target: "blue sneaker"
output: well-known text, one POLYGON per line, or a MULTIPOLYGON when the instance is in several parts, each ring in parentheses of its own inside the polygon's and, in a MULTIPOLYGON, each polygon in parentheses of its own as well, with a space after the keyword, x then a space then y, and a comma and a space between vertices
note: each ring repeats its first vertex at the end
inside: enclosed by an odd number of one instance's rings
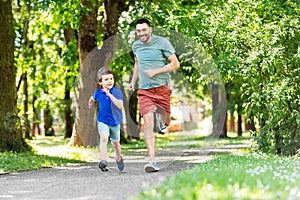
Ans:
POLYGON ((158 172, 159 170, 159 168, 156 162, 153 161, 149 163, 144 166, 144 170, 148 173, 154 172, 158 172))
POLYGON ((101 170, 101 171, 105 172, 108 171, 108 166, 107 168, 108 162, 104 160, 102 160, 98 163, 100 164, 98 165, 101 170))
POLYGON ((124 169, 124 162, 122 156, 120 161, 118 161, 116 160, 117 167, 120 172, 122 172, 124 169))

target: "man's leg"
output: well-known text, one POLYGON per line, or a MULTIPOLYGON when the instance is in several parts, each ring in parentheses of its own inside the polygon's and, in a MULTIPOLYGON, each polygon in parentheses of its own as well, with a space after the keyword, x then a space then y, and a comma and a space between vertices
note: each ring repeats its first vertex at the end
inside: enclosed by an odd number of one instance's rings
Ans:
POLYGON ((155 172, 159 171, 159 168, 155 160, 155 138, 153 130, 154 124, 154 116, 153 112, 150 112, 145 115, 144 116, 144 139, 146 143, 147 148, 150 159, 150 163, 145 165, 144 168, 147 173, 155 172))
POLYGON ((143 116, 144 122, 144 139, 147 147, 149 158, 150 156, 150 161, 154 161, 155 163, 155 138, 153 130, 154 126, 154 116, 152 112, 149 112, 143 116))
POLYGON ((158 124, 159 131, 157 132, 160 134, 165 134, 166 131, 168 126, 169 126, 170 122, 170 114, 166 112, 164 108, 163 108, 158 105, 156 105, 156 117, 158 124))

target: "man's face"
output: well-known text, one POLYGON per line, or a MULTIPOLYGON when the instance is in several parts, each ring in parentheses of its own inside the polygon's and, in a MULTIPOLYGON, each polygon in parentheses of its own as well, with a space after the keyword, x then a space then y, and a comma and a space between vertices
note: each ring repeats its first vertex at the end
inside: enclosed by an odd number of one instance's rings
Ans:
POLYGON ((144 43, 146 43, 150 41, 151 37, 152 30, 151 27, 150 27, 145 23, 141 24, 137 24, 136 27, 136 32, 139 39, 144 43))

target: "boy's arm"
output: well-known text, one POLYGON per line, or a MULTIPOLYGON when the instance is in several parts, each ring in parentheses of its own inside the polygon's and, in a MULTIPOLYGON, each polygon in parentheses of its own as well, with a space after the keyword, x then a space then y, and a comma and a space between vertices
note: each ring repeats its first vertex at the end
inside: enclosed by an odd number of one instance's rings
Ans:
POLYGON ((123 107, 123 100, 118 99, 107 90, 104 90, 106 94, 111 100, 117 108, 121 110, 123 107))

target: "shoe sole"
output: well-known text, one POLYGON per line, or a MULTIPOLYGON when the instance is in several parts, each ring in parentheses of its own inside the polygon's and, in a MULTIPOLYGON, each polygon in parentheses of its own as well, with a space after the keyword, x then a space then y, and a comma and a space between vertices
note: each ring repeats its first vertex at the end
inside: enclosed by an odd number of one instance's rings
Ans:
POLYGON ((158 169, 153 168, 155 167, 148 165, 150 166, 145 166, 145 168, 144 168, 147 173, 157 172, 160 170, 158 169))
POLYGON ((166 132, 159 131, 158 133, 162 135, 166 134, 164 133, 166 132))
POLYGON ((100 160, 99 164, 99 168, 100 168, 102 172, 104 172, 108 171, 107 164, 106 162, 101 162, 100 160))

